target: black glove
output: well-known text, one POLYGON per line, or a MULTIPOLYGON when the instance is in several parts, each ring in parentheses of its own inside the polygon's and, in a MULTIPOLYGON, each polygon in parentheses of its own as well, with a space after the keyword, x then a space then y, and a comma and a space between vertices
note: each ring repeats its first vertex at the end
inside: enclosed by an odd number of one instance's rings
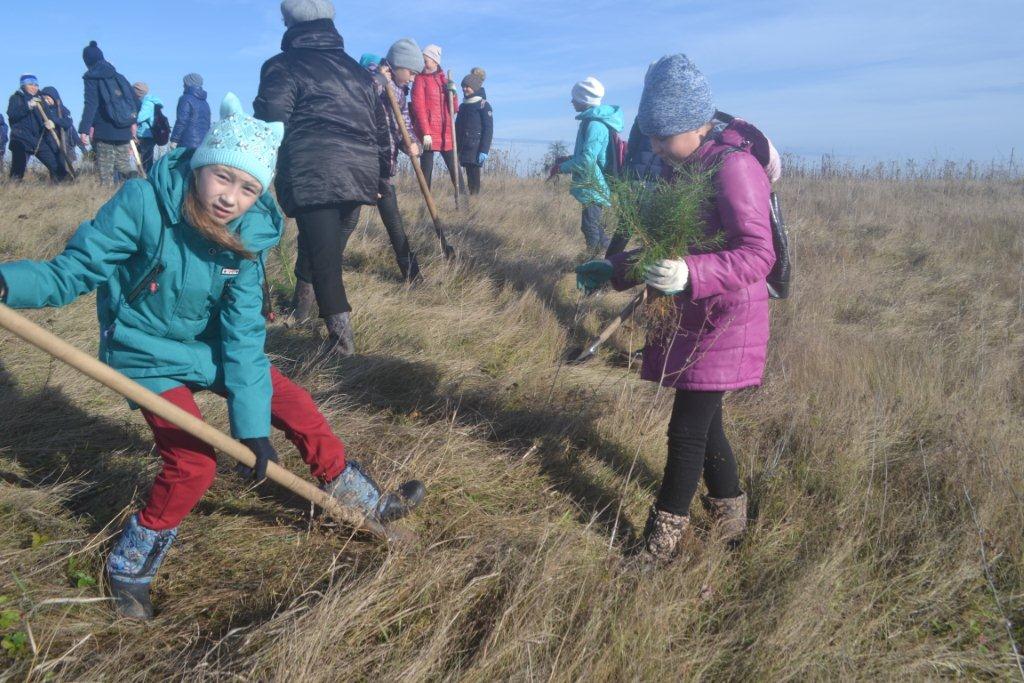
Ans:
POLYGON ((0 302, 6 303, 8 294, 6 281, 4 279, 2 275, 0 275, 0 302))
POLYGON ((276 463, 280 462, 278 454, 267 437, 242 439, 241 443, 248 447, 256 456, 255 468, 250 468, 240 463, 234 468, 238 474, 247 479, 253 479, 257 482, 262 482, 266 477, 268 464, 271 460, 276 463))

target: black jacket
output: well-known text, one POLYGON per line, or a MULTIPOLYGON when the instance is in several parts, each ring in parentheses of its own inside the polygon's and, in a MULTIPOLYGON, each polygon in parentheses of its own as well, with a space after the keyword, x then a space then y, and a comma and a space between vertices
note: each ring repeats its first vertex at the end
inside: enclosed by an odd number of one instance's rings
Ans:
POLYGON ((371 75, 344 51, 344 43, 331 20, 318 20, 295 25, 284 34, 281 53, 267 61, 262 68, 259 91, 253 105, 256 117, 266 121, 279 121, 285 123, 285 136, 279 153, 276 186, 278 200, 287 215, 294 217, 304 210, 347 202, 375 204, 382 176, 386 178, 390 164, 390 145, 385 112, 374 87, 371 75))
MULTIPOLYGON (((40 144, 44 130, 38 111, 29 104, 34 99, 26 94, 23 90, 19 89, 12 94, 9 101, 7 112, 11 131, 10 136, 12 141, 16 141, 20 143, 31 152, 40 144)), ((41 99, 41 95, 37 94, 37 98, 41 99)))
POLYGON ((488 101, 478 96, 474 96, 465 100, 460 107, 456 120, 456 131, 460 165, 479 166, 479 153, 489 153, 493 136, 493 111, 488 101))
POLYGON ((127 143, 132 137, 131 125, 120 127, 114 121, 109 111, 109 106, 101 92, 101 82, 117 78, 119 74, 110 63, 101 60, 88 69, 83 77, 84 85, 84 103, 82 117, 78 130, 89 135, 91 130, 94 141, 109 143, 127 143))

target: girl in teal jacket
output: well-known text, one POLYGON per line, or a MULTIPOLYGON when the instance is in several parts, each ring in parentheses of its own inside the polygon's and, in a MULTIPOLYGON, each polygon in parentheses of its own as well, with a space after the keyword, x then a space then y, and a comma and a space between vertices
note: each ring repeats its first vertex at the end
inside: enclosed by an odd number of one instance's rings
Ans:
MULTIPOLYGON (((0 265, 0 299, 16 309, 63 306, 96 289, 100 329, 100 360, 196 416, 202 417, 191 394, 206 389, 226 397, 232 433, 257 455, 256 478, 263 479, 268 462, 279 460, 269 440, 271 424, 285 432, 328 493, 383 523, 398 518, 417 505, 425 492, 421 483, 411 482, 384 496, 353 460, 346 462, 344 447, 306 392, 273 368, 264 351, 266 294, 263 254, 280 240, 285 222, 275 201, 268 193, 283 132, 282 123, 265 123, 245 115, 236 96, 229 94, 222 105, 221 117, 198 150, 177 150, 156 163, 148 180, 129 180, 92 220, 81 225, 60 255, 48 262, 22 261, 0 265)), ((217 468, 212 448, 148 411, 143 411, 164 462, 144 508, 131 518, 106 563, 112 592, 124 616, 151 618, 150 585, 181 523, 212 483, 217 468)))

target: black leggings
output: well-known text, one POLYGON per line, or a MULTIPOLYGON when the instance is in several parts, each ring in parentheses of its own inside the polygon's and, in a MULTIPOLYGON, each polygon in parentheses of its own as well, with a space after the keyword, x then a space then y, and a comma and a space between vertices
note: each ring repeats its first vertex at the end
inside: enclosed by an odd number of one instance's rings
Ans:
POLYGON ((381 184, 381 196, 377 205, 381 219, 386 229, 394 251, 403 279, 415 279, 419 273, 419 267, 415 256, 411 250, 397 201, 396 187, 392 183, 381 184))
POLYGON ((475 165, 464 165, 468 188, 470 194, 475 195, 479 194, 481 187, 481 175, 482 167, 475 165))
POLYGON ((12 153, 11 178, 19 180, 23 178, 27 168, 29 158, 34 154, 37 158, 48 170, 52 181, 59 182, 70 180, 63 158, 53 145, 45 140, 41 141, 37 150, 29 150, 19 140, 10 142, 10 149, 12 153))
POLYGON ((344 287, 342 272, 343 254, 350 236, 358 224, 360 205, 351 201, 334 206, 308 210, 297 216, 298 232, 298 252, 295 274, 298 279, 312 284, 319 309, 321 318, 352 311, 344 287))
MULTIPOLYGON (((421 167, 425 176, 428 186, 431 186, 435 152, 423 152, 420 158, 421 167)), ((457 183, 457 169, 455 162, 453 150, 438 152, 443 159, 450 175, 453 183, 457 183)))
POLYGON ((703 474, 710 496, 716 498, 733 498, 741 495, 736 460, 723 428, 722 417, 722 402, 725 392, 702 392, 677 390, 668 431, 668 454, 663 481, 656 504, 657 509, 679 515, 688 515, 691 503, 703 474))

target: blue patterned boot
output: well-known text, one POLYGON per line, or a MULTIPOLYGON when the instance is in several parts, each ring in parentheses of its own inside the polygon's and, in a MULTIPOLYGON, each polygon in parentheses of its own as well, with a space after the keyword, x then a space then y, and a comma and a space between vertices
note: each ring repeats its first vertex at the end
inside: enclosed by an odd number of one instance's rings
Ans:
POLYGON ((382 494, 379 487, 373 479, 365 473, 357 462, 349 460, 345 469, 336 479, 323 485, 322 489, 343 505, 361 510, 365 515, 382 523, 394 521, 405 516, 419 505, 425 494, 425 488, 421 481, 412 480, 403 484, 394 492, 382 494))
POLYGON ((120 538, 108 557, 106 567, 112 596, 120 615, 128 619, 149 620, 154 616, 150 597, 150 585, 166 554, 177 534, 177 528, 163 531, 154 531, 139 525, 137 515, 133 515, 128 521, 120 538))

